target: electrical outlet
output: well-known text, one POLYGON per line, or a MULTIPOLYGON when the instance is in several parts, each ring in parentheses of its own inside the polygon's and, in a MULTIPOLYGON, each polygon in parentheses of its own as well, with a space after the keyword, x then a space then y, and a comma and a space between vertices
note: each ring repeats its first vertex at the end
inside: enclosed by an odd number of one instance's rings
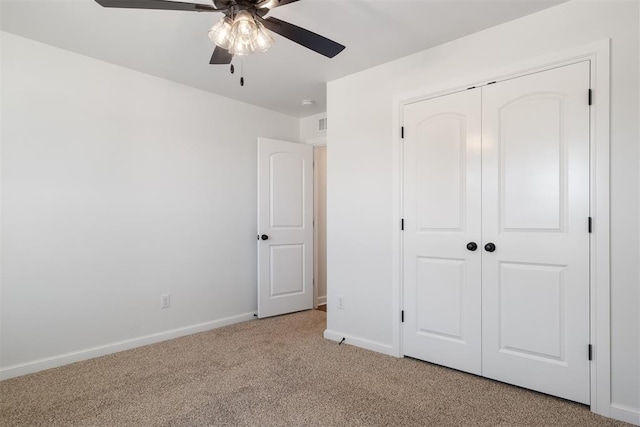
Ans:
POLYGON ((342 296, 338 296, 337 299, 337 308, 340 309, 344 309, 344 297, 342 296))
POLYGON ((165 295, 161 295, 161 308, 169 308, 170 306, 170 294, 163 294, 165 295))

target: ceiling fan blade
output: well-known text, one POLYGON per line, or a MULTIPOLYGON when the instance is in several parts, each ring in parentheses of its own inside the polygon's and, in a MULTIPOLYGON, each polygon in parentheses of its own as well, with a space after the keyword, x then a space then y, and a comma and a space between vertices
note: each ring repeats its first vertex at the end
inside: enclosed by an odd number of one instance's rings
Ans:
POLYGON ((210 64, 230 64, 232 60, 233 56, 226 50, 218 46, 216 46, 212 55, 210 62, 210 64))
POLYGON ((298 1, 299 0, 279 0, 278 2, 278 6, 282 6, 290 3, 298 1))
POLYGON ((299 1, 300 0, 263 0, 256 4, 256 8, 259 9, 266 8, 271 9, 291 3, 299 1))
POLYGON ((332 58, 345 49, 345 46, 313 32, 273 17, 267 18, 259 18, 266 28, 290 40, 327 57, 332 58))
POLYGON ((149 9, 168 10, 193 11, 198 12, 210 12, 223 11, 227 9, 218 9, 211 5, 192 3, 187 3, 165 0, 94 0, 103 7, 122 8, 149 9))

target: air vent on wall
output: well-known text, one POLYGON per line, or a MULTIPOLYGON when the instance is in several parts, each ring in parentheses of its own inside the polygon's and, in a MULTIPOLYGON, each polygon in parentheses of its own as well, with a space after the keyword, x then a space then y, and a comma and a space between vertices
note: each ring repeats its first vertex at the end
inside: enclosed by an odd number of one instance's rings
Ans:
POLYGON ((327 128, 327 118, 320 118, 318 122, 318 130, 321 131, 325 131, 327 128))

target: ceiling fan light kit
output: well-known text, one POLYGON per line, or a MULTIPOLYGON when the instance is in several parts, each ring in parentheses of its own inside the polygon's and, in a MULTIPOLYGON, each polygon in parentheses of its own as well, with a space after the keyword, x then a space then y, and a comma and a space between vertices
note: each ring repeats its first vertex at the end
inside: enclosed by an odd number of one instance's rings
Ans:
POLYGON ((219 47, 226 50, 233 55, 246 55, 258 52, 265 52, 274 44, 274 40, 267 32, 262 24, 255 19, 255 16, 246 10, 241 10, 236 13, 231 13, 232 18, 225 16, 211 28, 208 34, 210 39, 219 47))

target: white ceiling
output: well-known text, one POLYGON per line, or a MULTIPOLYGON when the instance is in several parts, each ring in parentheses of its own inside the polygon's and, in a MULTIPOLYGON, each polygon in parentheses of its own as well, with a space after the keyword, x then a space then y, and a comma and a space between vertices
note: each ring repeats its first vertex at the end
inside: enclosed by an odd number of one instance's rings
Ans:
MULTIPOLYGON (((270 15, 303 27, 339 42, 348 47, 332 60, 275 35, 276 44, 269 52, 243 58, 245 87, 239 85, 240 60, 235 59, 236 74, 230 75, 228 65, 208 65, 213 47, 207 36, 208 30, 222 14, 169 11, 103 8, 92 0, 1 0, 0 28, 5 31, 125 67, 297 117, 309 116, 326 110, 326 82, 435 46, 566 1, 562 0, 302 0, 274 9, 270 15), (313 99, 316 104, 312 107, 301 107, 302 99, 313 99)), ((211 0, 194 0, 200 3, 211 4, 211 0)))

